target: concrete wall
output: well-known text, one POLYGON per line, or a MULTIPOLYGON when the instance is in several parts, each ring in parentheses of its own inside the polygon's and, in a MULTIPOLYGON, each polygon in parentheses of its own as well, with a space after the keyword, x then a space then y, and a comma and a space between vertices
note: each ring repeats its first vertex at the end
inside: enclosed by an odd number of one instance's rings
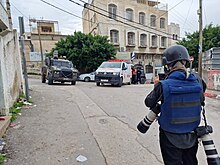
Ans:
POLYGON ((207 88, 212 90, 216 90, 220 91, 220 70, 208 70, 204 75, 203 73, 203 78, 204 80, 207 84, 207 88))
POLYGON ((9 111, 9 109, 14 103, 21 93, 22 91, 22 86, 23 82, 22 75, 21 58, 20 54, 18 38, 16 29, 15 31, 0 34, 0 99, 0 115, 8 115, 9 111))

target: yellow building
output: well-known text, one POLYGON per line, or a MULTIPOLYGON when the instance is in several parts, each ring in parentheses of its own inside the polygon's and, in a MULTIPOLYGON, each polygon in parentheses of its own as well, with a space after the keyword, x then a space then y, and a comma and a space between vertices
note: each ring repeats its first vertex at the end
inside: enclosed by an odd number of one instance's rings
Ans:
POLYGON ((159 2, 147 0, 90 0, 88 4, 85 5, 82 15, 83 15, 83 32, 87 34, 91 33, 95 35, 102 35, 109 36, 110 43, 113 43, 119 52, 129 52, 132 54, 134 51, 135 57, 132 63, 142 65, 144 69, 147 73, 153 73, 153 66, 155 71, 161 64, 162 54, 165 49, 169 46, 175 44, 179 37, 180 33, 180 29, 178 24, 174 24, 168 25, 168 13, 167 4, 162 4, 159 2), (176 40, 173 40, 173 36, 176 40))
POLYGON ((63 38, 67 37, 65 36, 67 35, 62 35, 59 31, 58 22, 56 21, 41 20, 37 20, 31 19, 30 22, 31 24, 32 22, 36 24, 36 27, 31 29, 32 31, 29 33, 25 33, 25 51, 26 59, 27 63, 33 65, 37 65, 41 63, 41 51, 43 54, 48 53, 55 47, 55 43, 56 43, 63 38), (41 43, 42 46, 40 46, 40 41, 41 43), (57 28, 54 27, 57 26, 57 28))

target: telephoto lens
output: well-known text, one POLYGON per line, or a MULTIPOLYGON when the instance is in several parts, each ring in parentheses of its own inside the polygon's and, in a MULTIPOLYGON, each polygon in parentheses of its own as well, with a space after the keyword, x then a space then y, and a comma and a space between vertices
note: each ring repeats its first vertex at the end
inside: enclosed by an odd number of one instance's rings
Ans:
POLYGON ((207 161, 208 165, 220 165, 220 158, 215 147, 214 142, 212 139, 210 134, 206 134, 200 137, 202 141, 203 146, 207 157, 207 161))
POLYGON ((220 158, 214 144, 214 142, 211 137, 210 133, 214 132, 213 131, 212 127, 208 125, 204 126, 201 126, 195 129, 197 130, 195 131, 197 135, 202 141, 203 146, 206 154, 207 160, 208 165, 220 165, 220 158))
POLYGON ((144 133, 142 134, 146 133, 153 121, 156 119, 157 115, 157 114, 152 111, 150 111, 141 122, 137 125, 137 130, 138 128, 139 132, 144 133))

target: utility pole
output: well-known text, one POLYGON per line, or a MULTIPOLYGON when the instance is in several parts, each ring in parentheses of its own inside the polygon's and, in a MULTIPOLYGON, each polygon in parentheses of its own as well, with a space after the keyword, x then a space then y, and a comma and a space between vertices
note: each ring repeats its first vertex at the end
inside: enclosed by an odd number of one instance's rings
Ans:
POLYGON ((43 54, 42 45, 40 31, 40 27, 39 22, 37 22, 37 26, 39 39, 40 46, 41 58, 41 67, 43 67, 43 54))
POLYGON ((155 56, 157 55, 153 54, 152 55, 152 59, 153 69, 152 82, 153 84, 155 80, 155 56))
POLYGON ((203 37, 203 27, 202 12, 202 0, 199 0, 199 9, 198 13, 199 17, 199 35, 200 33, 199 38, 199 49, 198 64, 198 71, 201 78, 202 78, 202 53, 203 49, 202 47, 203 41, 202 43, 203 37))
POLYGON ((38 36, 39 40, 40 47, 41 57, 41 67, 43 67, 43 55, 42 44, 41 39, 40 28, 40 24, 39 26, 40 22, 41 21, 34 19, 29 19, 29 22, 32 22, 37 23, 38 36))
POLYGON ((25 83, 25 92, 26 100, 29 101, 29 91, 28 78, 27 73, 26 60, 24 50, 24 26, 23 17, 19 17, 19 21, 20 33, 20 37, 21 51, 23 62, 23 72, 25 83))

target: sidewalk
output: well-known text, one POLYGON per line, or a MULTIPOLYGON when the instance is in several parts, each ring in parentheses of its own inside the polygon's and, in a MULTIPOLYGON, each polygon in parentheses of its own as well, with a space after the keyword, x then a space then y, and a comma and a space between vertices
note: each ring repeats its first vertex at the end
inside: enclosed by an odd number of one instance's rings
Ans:
POLYGON ((205 96, 208 97, 213 98, 220 99, 220 91, 214 90, 212 90, 206 89, 205 96))

